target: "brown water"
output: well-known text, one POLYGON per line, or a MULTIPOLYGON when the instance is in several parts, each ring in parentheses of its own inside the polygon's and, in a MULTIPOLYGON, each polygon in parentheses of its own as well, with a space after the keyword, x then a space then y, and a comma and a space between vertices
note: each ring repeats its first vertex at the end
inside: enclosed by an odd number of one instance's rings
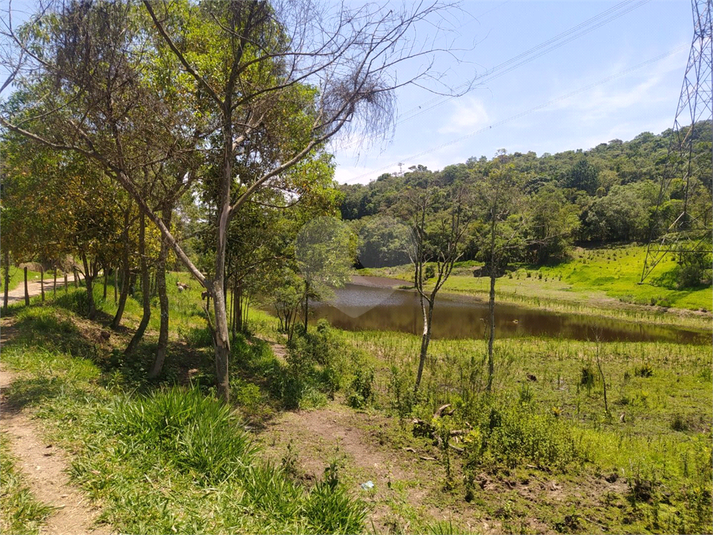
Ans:
MULTIPOLYGON (((496 303, 495 317, 496 323, 496 338, 506 338, 534 336, 581 340, 620 341, 656 341, 693 344, 711 344, 711 334, 699 331, 573 314, 552 312, 496 303)), ((392 285, 400 283, 394 280, 372 277, 354 277, 351 284, 335 291, 335 295, 327 302, 315 303, 312 309, 314 321, 325 317, 334 327, 347 330, 380 330, 397 331, 420 334, 423 328, 419 299, 415 291, 392 289, 392 285)), ((452 339, 483 338, 486 334, 488 314, 487 302, 470 297, 450 294, 439 294, 434 308, 432 334, 433 338, 452 339)))

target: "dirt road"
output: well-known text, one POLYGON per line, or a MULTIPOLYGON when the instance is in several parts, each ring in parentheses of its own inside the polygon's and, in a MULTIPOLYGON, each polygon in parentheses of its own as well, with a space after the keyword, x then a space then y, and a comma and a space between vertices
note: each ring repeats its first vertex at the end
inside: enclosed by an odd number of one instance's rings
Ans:
MULTIPOLYGON (((11 304, 23 301, 25 296, 24 287, 24 282, 22 282, 16 287, 8 292, 8 303, 11 304)), ((42 294, 41 293, 42 285, 39 280, 28 280, 28 293, 30 297, 42 294)), ((44 289, 46 294, 53 292, 54 283, 52 277, 44 279, 44 289)), ((58 278, 57 283, 57 289, 58 291, 63 288, 64 284, 63 278, 58 278)), ((74 281, 74 275, 68 275, 68 283, 74 281)))

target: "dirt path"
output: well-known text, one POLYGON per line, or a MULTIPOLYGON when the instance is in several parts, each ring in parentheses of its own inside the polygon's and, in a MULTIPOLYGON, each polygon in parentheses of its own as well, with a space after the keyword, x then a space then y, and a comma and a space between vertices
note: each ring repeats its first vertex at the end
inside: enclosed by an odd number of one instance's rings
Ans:
MULTIPOLYGON (((25 296, 24 289, 24 282, 21 282, 15 289, 8 291, 8 303, 11 304, 18 302, 23 301, 25 296)), ((39 280, 28 280, 28 293, 30 297, 36 296, 41 294, 42 284, 39 280)), ((44 289, 46 294, 50 296, 53 291, 54 283, 52 276, 48 279, 46 278, 44 282, 44 289)), ((58 292, 64 285, 64 281, 62 277, 57 280, 57 288, 58 292)), ((68 283, 74 281, 74 275, 68 275, 68 283)))
POLYGON ((433 489, 439 487, 433 483, 443 478, 443 470, 429 452, 408 449, 394 450, 382 445, 386 443, 393 423, 383 416, 353 411, 337 404, 332 404, 325 408, 306 411, 286 412, 271 422, 259 437, 273 461, 279 464, 292 452, 299 471, 307 481, 315 481, 321 478, 325 469, 332 460, 341 460, 340 472, 349 489, 371 504, 367 524, 376 526, 378 532, 393 532, 399 529, 409 531, 409 518, 418 517, 435 521, 459 516, 459 512, 435 502, 433 489), (362 484, 374 483, 372 489, 363 489, 362 484))
POLYGON ((44 535, 77 535, 94 534, 99 535, 110 534, 111 530, 106 526, 94 527, 97 512, 92 510, 87 498, 77 489, 70 484, 67 473, 69 464, 63 451, 41 439, 35 424, 24 412, 9 404, 4 393, 14 379, 14 373, 0 368, 0 430, 9 437, 12 452, 18 460, 17 467, 25 476, 32 493, 39 501, 57 508, 39 532, 44 535))

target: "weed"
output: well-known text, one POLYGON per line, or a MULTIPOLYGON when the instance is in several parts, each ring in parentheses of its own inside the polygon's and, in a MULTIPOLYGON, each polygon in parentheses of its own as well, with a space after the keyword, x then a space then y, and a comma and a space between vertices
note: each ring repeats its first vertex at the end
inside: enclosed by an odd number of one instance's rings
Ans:
POLYGON ((634 368, 634 375, 637 377, 648 378, 653 376, 653 368, 647 364, 643 364, 634 368))
POLYGON ((353 379, 350 385, 349 392, 347 396, 347 404, 353 408, 362 408, 368 406, 372 401, 374 396, 373 391, 374 373, 372 369, 368 368, 357 368, 353 379))
POLYGON ((671 429, 675 431, 682 432, 688 431, 690 427, 689 423, 686 418, 684 418, 680 413, 675 413, 672 418, 670 424, 671 429))
POLYGON ((596 375, 592 367, 588 365, 581 368, 580 379, 579 384, 587 388, 588 392, 592 389, 595 383, 595 379, 596 375))

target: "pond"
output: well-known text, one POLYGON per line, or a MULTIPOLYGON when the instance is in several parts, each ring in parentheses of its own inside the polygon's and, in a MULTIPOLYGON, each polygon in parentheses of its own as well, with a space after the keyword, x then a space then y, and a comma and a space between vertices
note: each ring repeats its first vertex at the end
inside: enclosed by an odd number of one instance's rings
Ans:
MULTIPOLYGON (((496 338, 534 337, 550 337, 579 340, 622 341, 655 341, 694 344, 711 344, 711 334, 669 326, 661 326, 614 319, 539 310, 507 304, 495 304, 496 338)), ((423 329, 419 298, 415 291, 395 289, 393 285, 409 283, 374 277, 357 276, 352 278, 352 283, 336 290, 334 296, 327 301, 314 303, 311 310, 313 321, 324 318, 337 328, 348 330, 386 330, 421 334, 423 329)), ((488 316, 487 301, 467 296, 440 293, 437 298, 433 314, 432 338, 448 339, 485 338, 488 316)))

